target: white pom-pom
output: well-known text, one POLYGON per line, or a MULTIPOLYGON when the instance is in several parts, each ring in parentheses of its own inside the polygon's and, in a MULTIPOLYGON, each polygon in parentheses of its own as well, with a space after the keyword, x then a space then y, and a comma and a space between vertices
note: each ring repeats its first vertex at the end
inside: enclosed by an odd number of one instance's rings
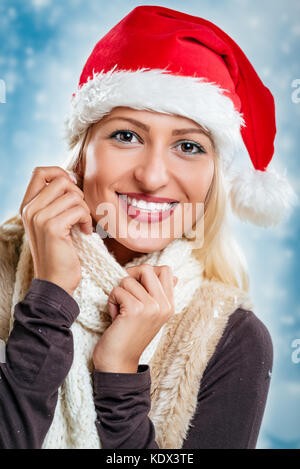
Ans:
POLYGON ((256 225, 265 227, 274 226, 281 222, 284 218, 288 217, 293 207, 299 203, 298 197, 288 180, 286 176, 286 168, 282 174, 278 174, 273 168, 268 168, 264 171, 257 170, 252 167, 237 170, 230 178, 231 188, 229 194, 232 210, 242 221, 247 221, 256 225))

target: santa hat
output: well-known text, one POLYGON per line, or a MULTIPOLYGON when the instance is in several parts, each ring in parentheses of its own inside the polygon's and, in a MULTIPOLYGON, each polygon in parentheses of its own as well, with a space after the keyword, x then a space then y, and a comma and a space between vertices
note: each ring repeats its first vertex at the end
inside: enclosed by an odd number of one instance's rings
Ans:
POLYGON ((290 211, 291 207, 297 203, 297 197, 286 176, 286 170, 281 174, 268 166, 273 156, 276 130, 274 99, 268 88, 264 86, 248 59, 236 43, 216 25, 204 19, 160 6, 137 6, 96 44, 83 69, 77 91, 73 93, 70 112, 66 120, 66 134, 70 149, 74 147, 82 135, 91 124, 98 121, 115 107, 120 106, 180 115, 191 119, 210 132, 221 161, 233 212, 241 219, 263 227, 278 224, 290 211), (239 168, 237 163, 243 163, 239 168))

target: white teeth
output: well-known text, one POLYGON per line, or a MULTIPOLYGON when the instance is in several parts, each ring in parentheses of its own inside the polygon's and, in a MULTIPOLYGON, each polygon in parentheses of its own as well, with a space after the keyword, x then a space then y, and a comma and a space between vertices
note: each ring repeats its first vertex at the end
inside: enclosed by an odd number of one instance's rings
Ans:
POLYGON ((149 203, 144 200, 138 200, 134 198, 132 198, 123 194, 119 194, 119 195, 122 199, 126 201, 127 200, 128 205, 130 205, 147 211, 151 211, 153 212, 169 210, 174 203, 157 203, 151 202, 149 203))

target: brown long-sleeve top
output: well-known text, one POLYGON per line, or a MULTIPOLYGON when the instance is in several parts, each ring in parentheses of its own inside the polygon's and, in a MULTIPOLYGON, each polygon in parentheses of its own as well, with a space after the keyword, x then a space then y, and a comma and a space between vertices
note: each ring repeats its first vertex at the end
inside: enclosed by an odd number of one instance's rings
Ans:
MULTIPOLYGON (((40 448, 53 419, 59 388, 69 371, 73 358, 73 339, 70 327, 80 312, 78 304, 65 290, 50 282, 34 278, 25 298, 15 306, 15 323, 6 346, 6 362, 0 364, 0 448, 40 448)), ((265 408, 273 362, 273 344, 267 328, 252 311, 237 309, 230 317, 224 332, 204 372, 198 395, 198 405, 187 437, 183 444, 182 449, 221 448, 255 448, 265 408)), ((149 365, 139 365, 137 373, 116 373, 93 371, 94 402, 97 414, 96 426, 104 449, 124 449, 159 448, 155 440, 155 428, 148 415, 151 403, 150 396, 151 377, 149 365)))

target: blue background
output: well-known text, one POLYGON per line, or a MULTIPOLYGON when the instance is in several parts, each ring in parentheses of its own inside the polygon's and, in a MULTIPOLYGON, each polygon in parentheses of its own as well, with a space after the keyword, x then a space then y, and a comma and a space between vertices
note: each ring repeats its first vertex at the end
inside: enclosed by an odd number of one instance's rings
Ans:
MULTIPOLYGON (((66 145, 62 138, 64 118, 84 64, 96 42, 134 7, 141 4, 157 4, 205 18, 217 24, 240 45, 264 82, 272 91, 276 101, 277 135, 272 166, 281 172, 285 167, 292 185, 299 194, 300 190, 299 138, 300 122, 300 103, 292 102, 293 80, 300 79, 300 0, 273 1, 249 0, 178 0, 154 2, 122 0, 67 0, 63 2, 54 0, 0 0, 0 77, 6 85, 6 102, 0 105, 0 155, 1 161, 0 184, 0 223, 17 212, 34 167, 61 163, 67 155, 66 145)), ((300 338, 299 254, 300 220, 299 205, 287 220, 278 227, 266 229, 244 224, 231 214, 231 220, 238 241, 246 254, 251 280, 250 292, 256 306, 255 313, 268 327, 274 343, 274 364, 269 395, 257 448, 300 448, 300 352, 292 361, 293 341, 300 338)))

